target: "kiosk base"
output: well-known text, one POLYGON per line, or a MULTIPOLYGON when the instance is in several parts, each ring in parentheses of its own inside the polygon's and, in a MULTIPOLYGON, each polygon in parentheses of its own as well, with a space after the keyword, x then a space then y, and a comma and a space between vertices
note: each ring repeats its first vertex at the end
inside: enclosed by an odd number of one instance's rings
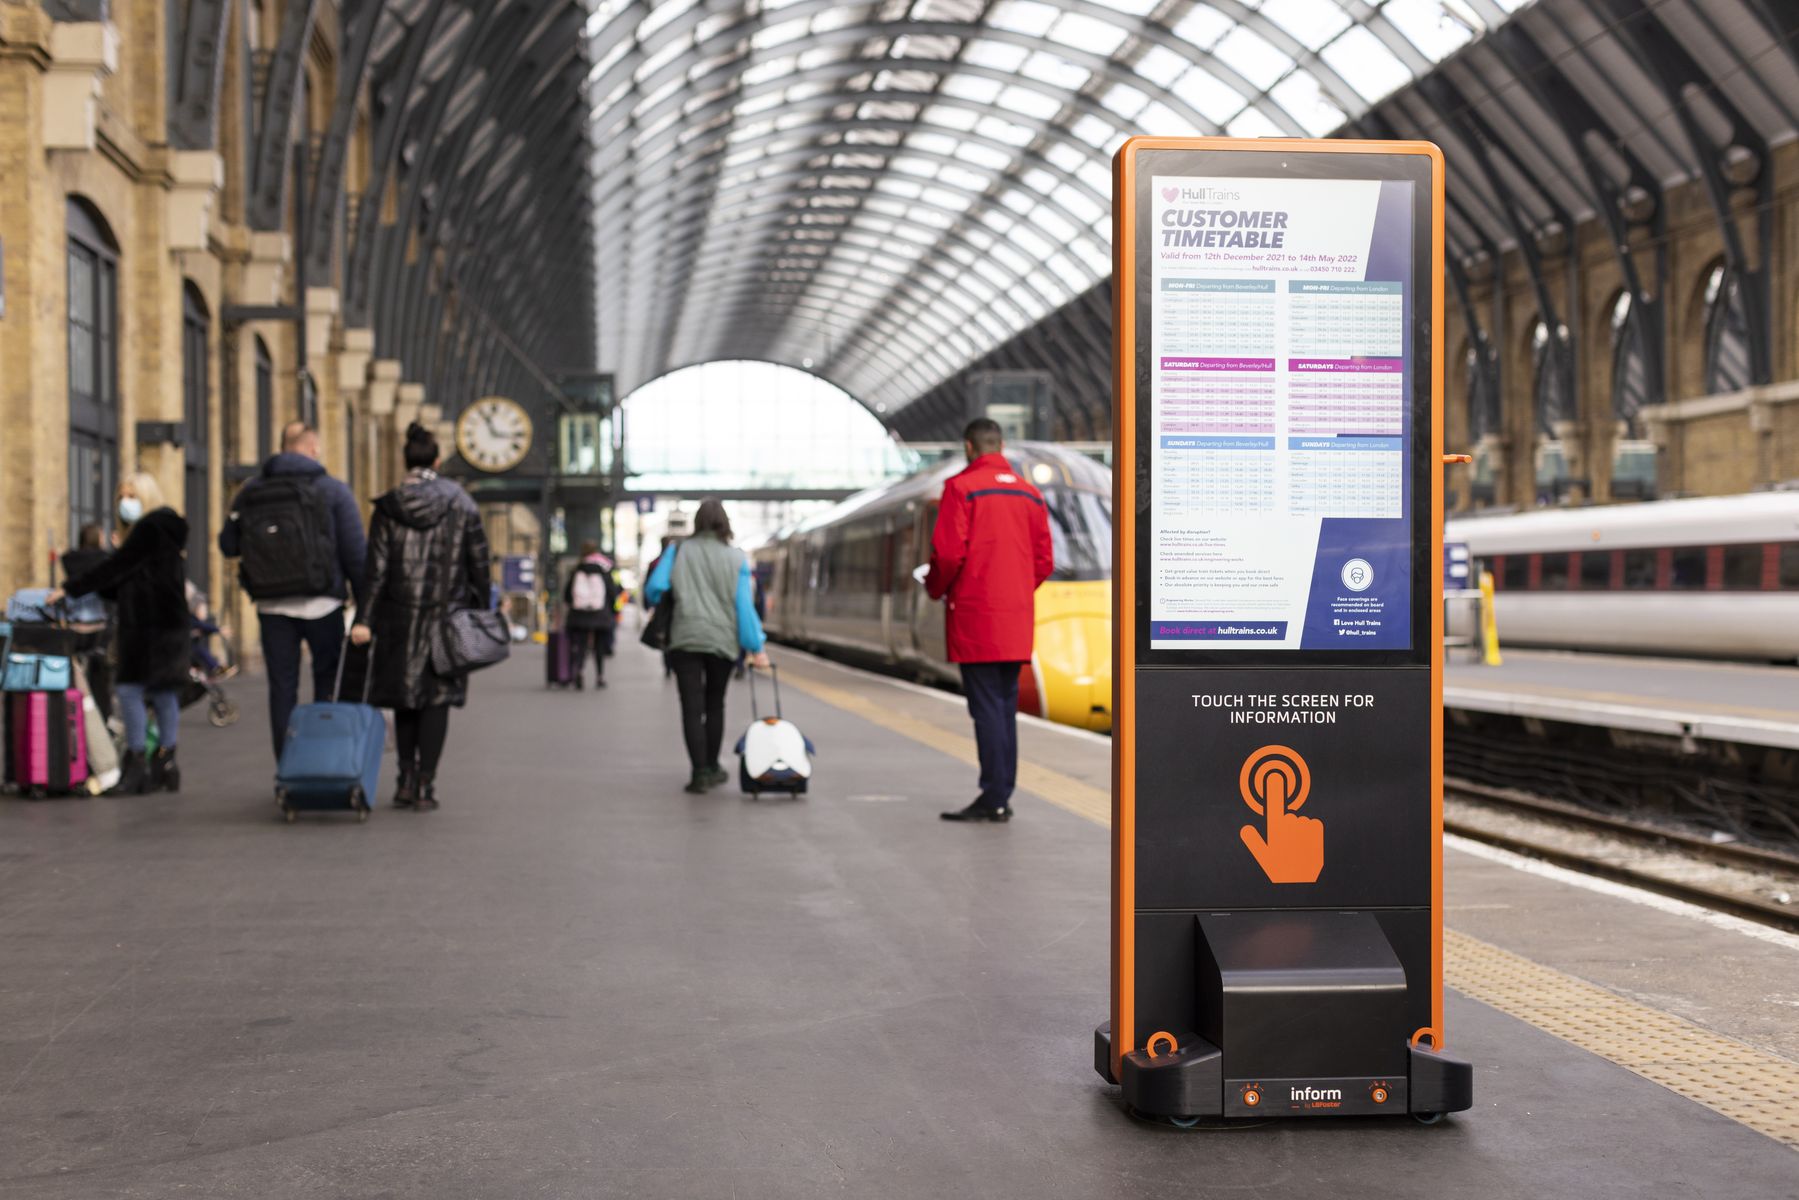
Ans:
POLYGON ((1409 1041, 1406 973, 1374 917, 1364 912, 1291 911, 1204 914, 1196 917, 1196 1009, 1185 1028, 1162 1028, 1121 1056, 1114 1080, 1110 1025, 1095 1031, 1095 1067, 1103 1077, 1122 1086, 1127 1105, 1144 1115, 1174 1118, 1426 1114, 1462 1111, 1472 1106, 1471 1065, 1409 1041))

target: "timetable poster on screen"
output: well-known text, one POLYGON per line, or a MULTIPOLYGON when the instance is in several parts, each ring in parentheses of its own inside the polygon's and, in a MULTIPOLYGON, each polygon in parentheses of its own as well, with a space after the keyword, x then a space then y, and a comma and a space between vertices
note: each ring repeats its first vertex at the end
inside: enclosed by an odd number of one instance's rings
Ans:
POLYGON ((1139 234, 1149 241, 1153 295, 1150 354, 1153 567, 1149 591, 1150 648, 1157 650, 1408 650, 1412 641, 1411 494, 1413 182, 1391 180, 1191 177, 1155 175, 1150 191, 1153 226, 1139 234))

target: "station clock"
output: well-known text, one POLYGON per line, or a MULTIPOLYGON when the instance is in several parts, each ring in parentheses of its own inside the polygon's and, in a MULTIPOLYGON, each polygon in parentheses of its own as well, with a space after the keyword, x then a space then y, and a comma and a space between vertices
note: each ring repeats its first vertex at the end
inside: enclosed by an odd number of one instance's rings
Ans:
POLYGON ((456 429, 457 447, 464 460, 483 471, 497 473, 514 469, 526 458, 532 444, 533 428, 530 416, 522 406, 509 398, 493 396, 481 399, 465 408, 458 418, 456 429))

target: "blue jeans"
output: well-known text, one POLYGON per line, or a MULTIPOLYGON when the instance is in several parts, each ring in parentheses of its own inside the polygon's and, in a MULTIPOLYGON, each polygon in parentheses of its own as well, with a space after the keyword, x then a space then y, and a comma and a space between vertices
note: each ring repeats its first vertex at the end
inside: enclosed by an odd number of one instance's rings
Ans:
POLYGON ((1017 745, 1016 720, 1020 672, 1024 664, 1017 662, 963 663, 960 667, 968 709, 973 720, 981 771, 978 804, 990 808, 1006 808, 1014 792, 1017 769, 1017 745))
POLYGON ((179 734, 179 698, 176 690, 164 688, 148 689, 142 683, 121 683, 116 684, 116 694, 126 733, 126 750, 142 753, 146 746, 147 720, 146 700, 154 706, 159 730, 159 746, 170 749, 176 748, 179 734))

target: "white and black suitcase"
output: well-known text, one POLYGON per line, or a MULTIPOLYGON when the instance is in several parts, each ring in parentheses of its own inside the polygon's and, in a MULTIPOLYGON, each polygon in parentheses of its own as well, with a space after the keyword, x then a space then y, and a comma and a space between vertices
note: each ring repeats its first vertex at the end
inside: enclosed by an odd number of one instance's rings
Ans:
POLYGON ((752 722, 735 747, 740 758, 740 783, 744 794, 756 796, 769 791, 799 795, 807 793, 815 748, 795 724, 784 719, 781 709, 778 674, 772 664, 769 669, 773 679, 775 715, 764 718, 760 713, 756 693, 755 672, 751 671, 752 722))

